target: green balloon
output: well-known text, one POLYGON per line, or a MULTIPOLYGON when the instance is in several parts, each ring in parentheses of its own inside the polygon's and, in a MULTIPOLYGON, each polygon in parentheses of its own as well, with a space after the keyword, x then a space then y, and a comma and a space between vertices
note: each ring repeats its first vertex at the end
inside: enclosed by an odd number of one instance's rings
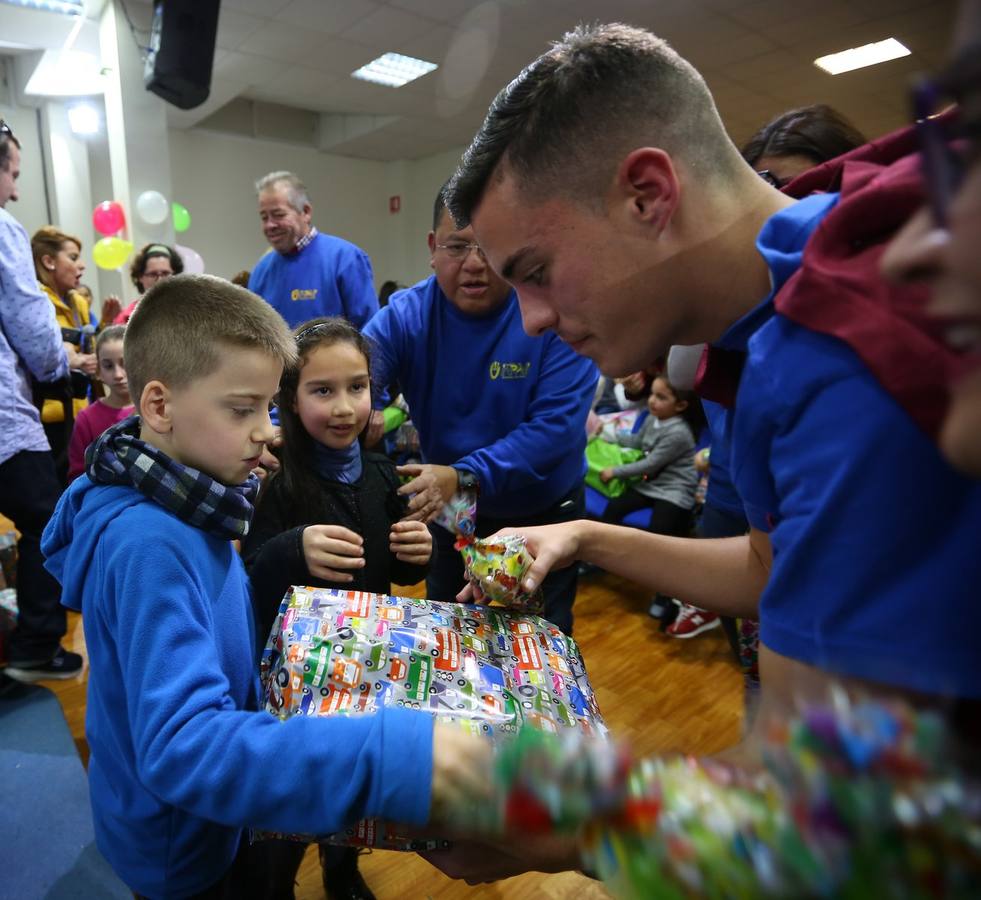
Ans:
POLYGON ((179 203, 173 201, 172 206, 172 211, 174 230, 179 233, 185 231, 190 227, 191 221, 191 217, 189 212, 186 207, 179 203))

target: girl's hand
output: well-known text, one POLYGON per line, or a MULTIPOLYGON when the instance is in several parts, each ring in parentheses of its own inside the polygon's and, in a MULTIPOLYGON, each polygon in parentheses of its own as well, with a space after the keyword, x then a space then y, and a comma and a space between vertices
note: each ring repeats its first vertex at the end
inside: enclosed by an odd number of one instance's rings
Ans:
POLYGON ((310 525, 303 530, 302 542, 305 561, 311 576, 327 581, 348 582, 354 580, 352 575, 348 570, 364 568, 363 538, 349 529, 336 525, 310 525))
POLYGON ((390 550, 401 561, 417 565, 424 565, 429 562, 432 552, 432 537, 427 527, 423 522, 402 520, 394 524, 390 533, 390 550))
POLYGON ((604 484, 609 482, 614 476, 614 472, 613 468, 604 468, 599 474, 599 478, 604 484))

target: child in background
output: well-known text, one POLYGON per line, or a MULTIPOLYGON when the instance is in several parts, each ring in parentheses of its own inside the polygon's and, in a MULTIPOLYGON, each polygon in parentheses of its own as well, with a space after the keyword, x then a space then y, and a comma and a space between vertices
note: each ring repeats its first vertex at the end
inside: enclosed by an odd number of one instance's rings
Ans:
POLYGON ((602 470, 599 477, 605 483, 616 477, 627 479, 638 478, 621 497, 611 499, 604 513, 603 520, 617 524, 629 513, 646 508, 653 509, 649 531, 661 534, 683 536, 689 534, 698 480, 693 458, 700 406, 692 392, 676 390, 662 374, 653 380, 647 403, 650 414, 638 433, 617 432, 617 443, 621 446, 644 450, 644 458, 632 463, 602 470))
MULTIPOLYGON (((411 586, 425 577, 432 550, 431 534, 421 521, 401 521, 408 511, 406 498, 396 493, 400 485, 393 461, 382 455, 363 451, 359 439, 369 419, 371 408, 369 346, 362 334, 343 318, 318 318, 299 326, 295 331, 299 362, 285 371, 277 400, 284 439, 280 471, 270 475, 259 500, 253 529, 243 543, 243 554, 252 584, 259 640, 264 643, 285 592, 292 583, 389 594, 392 582, 411 586)), ((324 886, 329 897, 372 897, 359 872, 354 848, 319 847, 324 886)), ((306 848, 299 842, 279 842, 277 868, 284 872, 283 886, 291 885, 306 848)))
POLYGON ((63 586, 62 604, 82 612, 90 663, 86 730, 91 752, 88 774, 97 845, 121 879, 140 897, 265 897, 262 846, 243 840, 243 825, 286 832, 330 833, 370 815, 418 825, 439 817, 450 792, 472 790, 472 772, 483 770, 486 744, 419 712, 388 707, 371 716, 325 718, 298 716, 284 722, 257 710, 257 670, 248 578, 231 541, 248 533, 257 481, 250 473, 272 433, 268 410, 285 365, 295 363, 295 343, 281 317, 260 298, 219 278, 192 274, 162 280, 144 296, 127 329, 124 346, 129 384, 140 415, 112 426, 96 440, 84 478, 76 479, 63 495, 42 539, 47 567, 63 586))
POLYGON ((133 407, 129 392, 123 354, 125 326, 110 326, 101 332, 96 341, 96 355, 98 366, 98 376, 107 389, 107 394, 79 412, 74 423, 68 451, 68 480, 73 480, 83 472, 85 451, 90 444, 109 427, 133 414, 133 407))

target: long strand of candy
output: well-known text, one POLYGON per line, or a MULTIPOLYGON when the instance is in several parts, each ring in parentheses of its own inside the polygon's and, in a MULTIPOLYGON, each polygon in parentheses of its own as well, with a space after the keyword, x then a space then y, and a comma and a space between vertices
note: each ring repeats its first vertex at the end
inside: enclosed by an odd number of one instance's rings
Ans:
POLYGON ((762 743, 762 769, 751 773, 710 761, 679 757, 641 760, 631 767, 625 754, 608 744, 524 732, 499 753, 494 779, 502 797, 493 807, 500 832, 574 831, 581 826, 585 860, 618 898, 884 897, 889 898, 981 897, 981 790, 965 778, 952 761, 942 722, 937 715, 865 701, 853 705, 839 692, 828 706, 816 706, 770 726, 762 743))

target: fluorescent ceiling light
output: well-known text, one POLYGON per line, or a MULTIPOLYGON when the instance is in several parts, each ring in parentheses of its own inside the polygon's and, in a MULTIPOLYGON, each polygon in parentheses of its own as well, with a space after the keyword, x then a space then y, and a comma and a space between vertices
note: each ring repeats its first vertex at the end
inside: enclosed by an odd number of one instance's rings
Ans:
POLYGON ((61 13, 76 16, 84 16, 84 0, 3 0, 11 5, 61 13))
POLYGON ((78 103, 68 108, 68 115, 69 123, 73 133, 77 135, 90 135, 98 132, 100 123, 99 113, 93 105, 88 103, 78 103))
POLYGON ((420 77, 436 69, 437 64, 392 52, 389 52, 369 63, 352 73, 352 77, 392 87, 399 87, 420 77))
POLYGON ((895 38, 888 39, 824 56, 814 60, 814 64, 828 73, 834 75, 910 55, 911 51, 895 38))
POLYGON ((104 93, 104 82, 99 61, 94 54, 76 50, 58 51, 50 50, 44 52, 40 62, 29 77, 24 90, 26 95, 43 96, 81 96, 104 93))

